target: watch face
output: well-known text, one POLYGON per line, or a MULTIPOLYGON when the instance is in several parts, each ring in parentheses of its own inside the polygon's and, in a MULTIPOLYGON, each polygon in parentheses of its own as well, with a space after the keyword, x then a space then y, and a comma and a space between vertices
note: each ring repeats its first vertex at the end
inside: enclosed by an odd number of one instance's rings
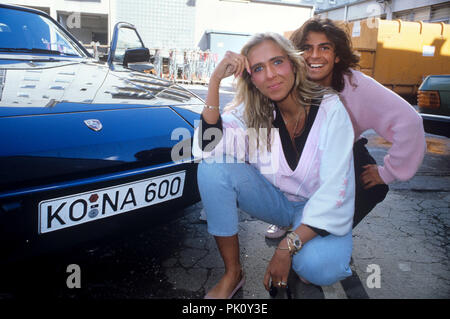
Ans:
POLYGON ((294 244, 297 248, 301 247, 301 243, 300 240, 296 240, 295 239, 294 244))

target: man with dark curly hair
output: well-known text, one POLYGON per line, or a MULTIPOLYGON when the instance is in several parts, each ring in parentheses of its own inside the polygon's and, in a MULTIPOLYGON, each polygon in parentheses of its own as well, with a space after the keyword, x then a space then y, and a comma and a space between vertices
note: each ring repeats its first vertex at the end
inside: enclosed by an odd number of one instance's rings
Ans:
MULTIPOLYGON (((340 98, 350 116, 355 133, 354 158, 356 185, 354 222, 353 228, 380 202, 383 201, 388 191, 388 184, 397 180, 404 181, 413 177, 422 162, 426 148, 423 124, 420 116, 408 102, 370 77, 354 69, 358 65, 359 57, 353 53, 351 40, 346 32, 329 19, 311 18, 301 27, 293 32, 290 39, 298 49, 303 52, 303 56, 307 64, 307 70, 309 79, 326 87, 330 87, 339 93, 340 98), (378 166, 365 146, 368 140, 360 135, 370 128, 392 144, 387 154, 384 158, 384 165, 378 166)), ((283 236, 286 230, 275 225, 270 225, 265 233, 267 238, 277 238, 283 236)))

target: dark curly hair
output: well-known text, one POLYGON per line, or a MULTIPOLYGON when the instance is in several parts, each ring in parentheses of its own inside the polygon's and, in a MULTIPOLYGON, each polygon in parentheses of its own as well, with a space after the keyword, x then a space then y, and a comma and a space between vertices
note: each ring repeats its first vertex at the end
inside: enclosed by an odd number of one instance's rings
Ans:
POLYGON ((359 62, 359 57, 353 53, 352 44, 351 39, 345 31, 339 27, 330 19, 312 18, 307 21, 298 29, 294 31, 290 37, 290 39, 294 44, 297 49, 302 50, 309 32, 317 32, 324 33, 330 42, 331 41, 334 45, 334 50, 340 61, 334 65, 332 80, 332 88, 340 93, 343 90, 345 85, 343 75, 346 74, 351 74, 349 68, 356 67, 359 62))

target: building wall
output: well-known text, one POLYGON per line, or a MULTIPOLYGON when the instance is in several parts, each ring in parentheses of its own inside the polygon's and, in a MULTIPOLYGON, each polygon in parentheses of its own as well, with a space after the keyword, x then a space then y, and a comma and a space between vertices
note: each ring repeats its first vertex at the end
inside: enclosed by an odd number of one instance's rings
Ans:
POLYGON ((358 0, 355 0, 309 0, 302 0, 303 3, 311 3, 311 2, 315 5, 316 9, 320 10, 327 9, 334 7, 351 2, 354 2, 358 0))
POLYGON ((110 0, 1 0, 2 3, 12 4, 26 6, 36 8, 42 8, 47 12, 55 19, 57 19, 57 12, 83 13, 100 14, 108 14, 109 8, 110 0))
POLYGON ((327 18, 334 20, 339 20, 350 21, 364 19, 370 17, 378 16, 382 15, 386 15, 387 7, 379 3, 375 0, 369 0, 365 1, 360 1, 356 2, 344 1, 336 8, 321 12, 319 9, 317 15, 322 17, 327 18))
POLYGON ((399 19, 411 21, 439 21, 449 22, 450 18, 450 1, 442 0, 394 0, 382 2, 375 0, 360 1, 350 0, 338 0, 335 6, 326 8, 326 10, 322 10, 320 6, 315 15, 323 17, 327 17, 334 20, 342 20, 351 21, 360 20, 372 17, 381 17, 389 20, 394 19, 399 19))
POLYGON ((73 17, 70 12, 58 12, 58 22, 71 32, 78 40, 85 44, 90 44, 92 41, 97 42, 97 41, 104 45, 109 43, 108 38, 108 15, 106 14, 102 15, 80 14, 78 22, 77 23, 75 19, 78 19, 73 17), (79 27, 78 25, 77 25, 79 21, 79 27))
POLYGON ((327 14, 323 16, 333 20, 343 20, 347 19, 345 18, 347 13, 346 12, 346 8, 340 8, 329 12, 327 12, 327 14))
POLYGON ((410 9, 395 12, 394 17, 395 19, 399 19, 407 21, 418 21, 437 22, 442 21, 446 23, 450 23, 450 1, 446 4, 440 4, 436 5, 410 9))
POLYGON ((85 44, 90 44, 92 40, 101 39, 100 43, 105 44, 109 43, 110 31, 111 30, 109 18, 110 4, 110 0, 21 0, 3 0, 2 2, 10 4, 19 5, 34 8, 48 13, 53 18, 59 22, 79 40, 85 44))
POLYGON ((378 16, 384 13, 384 8, 378 3, 374 0, 370 0, 372 1, 367 1, 362 3, 358 3, 350 6, 348 7, 347 20, 350 21, 356 20, 373 16, 378 16))
POLYGON ((195 34, 194 39, 195 45, 198 45, 204 36, 207 30, 212 30, 252 34, 260 32, 269 31, 276 32, 282 34, 287 31, 296 29, 312 16, 312 6, 303 6, 292 4, 280 4, 257 2, 238 2, 218 0, 196 0, 195 34))
POLYGON ((131 23, 135 25, 144 42, 147 47, 156 48, 192 48, 194 41, 195 9, 195 1, 183 0, 115 0, 112 4, 112 9, 111 20, 115 22, 123 21, 131 23))
POLYGON ((446 23, 450 23, 450 3, 446 3, 448 4, 437 5, 433 6, 431 12, 431 21, 446 21, 446 23))
MULTIPOLYGON (((405 10, 409 10, 411 9, 434 5, 448 2, 450 1, 442 0, 413 0, 415 1, 407 0, 395 0, 397 1, 392 1, 392 5, 394 13, 395 12, 405 10)), ((450 2, 446 4, 450 5, 450 2)))
POLYGON ((267 2, 257 1, 195 0, 116 0, 111 2, 111 18, 112 24, 118 21, 126 21, 135 24, 147 47, 155 48, 169 48, 186 49, 200 47, 205 50, 207 39, 207 31, 218 31, 232 33, 254 34, 258 32, 269 31, 281 33, 298 28, 302 23, 312 16, 313 6, 307 6, 291 1, 275 3, 275 1, 267 2))
POLYGON ((117 22, 124 21, 135 25, 145 44, 148 48, 183 49, 194 48, 205 45, 205 38, 208 31, 220 31, 228 33, 239 33, 250 35, 259 32, 270 31, 282 34, 287 31, 296 29, 313 15, 313 4, 301 4, 301 0, 266 1, 262 0, 245 1, 231 0, 38 0, 3 0, 8 3, 28 6, 48 12, 84 43, 89 44, 95 35, 104 38, 105 32, 107 40, 105 44, 109 44, 112 37, 114 26, 117 22))

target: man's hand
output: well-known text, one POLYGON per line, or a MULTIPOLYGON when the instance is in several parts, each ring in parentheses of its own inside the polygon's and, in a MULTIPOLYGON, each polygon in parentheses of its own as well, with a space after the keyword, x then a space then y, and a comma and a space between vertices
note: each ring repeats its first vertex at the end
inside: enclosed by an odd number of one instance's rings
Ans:
POLYGON ((381 178, 378 171, 378 166, 374 164, 371 164, 363 166, 364 170, 360 177, 362 182, 364 186, 363 187, 364 189, 368 189, 376 185, 381 184, 385 184, 383 180, 381 178))

